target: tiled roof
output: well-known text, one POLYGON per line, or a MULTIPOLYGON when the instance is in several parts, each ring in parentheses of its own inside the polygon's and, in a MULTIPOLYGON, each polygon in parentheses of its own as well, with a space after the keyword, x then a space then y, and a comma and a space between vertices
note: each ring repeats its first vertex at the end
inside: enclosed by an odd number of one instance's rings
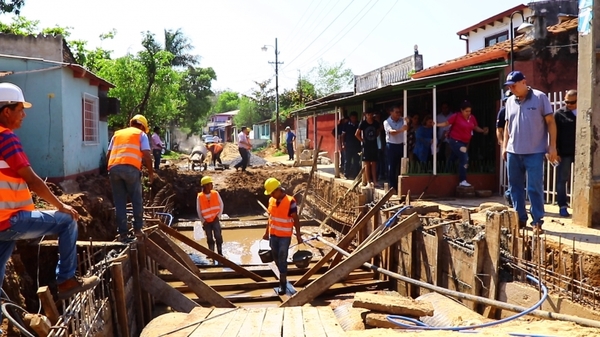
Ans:
MULTIPOLYGON (((496 60, 507 59, 510 52, 510 39, 462 56, 425 69, 416 73, 411 77, 414 79, 421 78, 455 70, 462 68, 496 60)), ((557 34, 577 28, 577 19, 575 18, 546 28, 550 34, 557 34)), ((533 38, 525 35, 519 35, 514 40, 514 51, 516 52, 529 45, 533 42, 533 38)))
POLYGON ((510 16, 514 12, 523 10, 529 6, 521 4, 502 12, 497 14, 478 23, 462 30, 456 33, 459 35, 468 35, 472 31, 482 28, 484 28, 488 25, 492 25, 497 21, 502 22, 505 18, 510 16))

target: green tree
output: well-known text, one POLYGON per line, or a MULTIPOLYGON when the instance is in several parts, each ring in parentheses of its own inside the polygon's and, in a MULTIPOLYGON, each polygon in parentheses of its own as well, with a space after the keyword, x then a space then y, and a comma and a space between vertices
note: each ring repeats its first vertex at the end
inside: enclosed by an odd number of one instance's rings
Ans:
POLYGON ((280 96, 280 113, 283 118, 288 118, 292 112, 301 108, 305 107, 306 103, 311 101, 315 99, 316 95, 315 88, 313 84, 306 80, 302 79, 297 82, 295 89, 289 90, 285 89, 284 91, 280 96))
POLYGON ((344 68, 344 61, 331 65, 321 60, 320 60, 317 67, 314 67, 309 73, 309 77, 314 84, 317 96, 322 97, 345 90, 351 90, 351 86, 355 77, 349 68, 344 68))
POLYGON ((190 129, 192 133, 196 133, 200 131, 202 126, 206 124, 211 106, 210 98, 213 94, 211 89, 212 81, 216 79, 216 72, 211 68, 190 67, 183 74, 180 89, 184 96, 185 103, 182 109, 181 124, 190 129))
POLYGON ((212 106, 210 114, 212 115, 225 112, 236 110, 239 108, 240 98, 239 94, 237 92, 227 91, 222 91, 224 92, 217 93, 215 101, 212 106))
POLYGON ((20 10, 25 3, 25 0, 0 0, 0 12, 5 13, 13 13, 17 15, 21 14, 20 13, 20 10))
POLYGON ((241 96, 239 103, 239 112, 234 118, 234 122, 237 127, 246 126, 250 127, 257 122, 261 120, 261 117, 259 111, 259 107, 254 99, 246 96, 241 96))
POLYGON ((252 98, 255 102, 258 116, 257 115, 258 120, 254 121, 256 122, 274 118, 275 106, 275 89, 269 85, 273 79, 269 79, 262 82, 254 82, 259 87, 252 90, 252 98))
POLYGON ((40 32, 38 27, 39 23, 39 20, 29 20, 22 16, 14 16, 10 24, 7 24, 0 22, 0 33, 19 35, 23 35, 21 36, 36 34, 40 32))
POLYGON ((178 67, 186 67, 193 66, 199 63, 198 56, 189 54, 186 52, 193 50, 194 48, 187 37, 182 32, 181 28, 174 31, 165 29, 164 34, 165 41, 164 50, 170 52, 174 56, 171 62, 172 65, 178 67))

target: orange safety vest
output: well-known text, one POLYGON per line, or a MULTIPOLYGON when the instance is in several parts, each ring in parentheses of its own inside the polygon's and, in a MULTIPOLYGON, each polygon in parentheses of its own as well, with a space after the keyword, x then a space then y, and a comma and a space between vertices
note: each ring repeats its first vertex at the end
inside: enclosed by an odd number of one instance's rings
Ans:
POLYGON ((219 144, 214 143, 212 144, 207 145, 208 149, 212 151, 212 152, 216 154, 220 153, 223 149, 223 146, 219 144))
POLYGON ((292 196, 286 195, 284 197, 278 205, 276 199, 272 197, 270 197, 268 210, 270 215, 269 222, 269 234, 279 237, 291 237, 293 232, 294 220, 289 214, 290 207, 291 203, 295 200, 292 196))
MULTIPOLYGON (((9 220, 12 215, 19 211, 34 211, 34 204, 26 181, 21 176, 15 177, 6 174, 6 169, 10 168, 8 164, 3 160, 0 159, 0 224, 9 220)), ((0 133, 10 129, 0 126, 0 133)))
POLYGON ((217 191, 212 190, 210 193, 210 199, 202 192, 198 193, 199 205, 201 212, 203 218, 209 223, 214 221, 218 215, 221 209, 221 205, 219 196, 217 191))
POLYGON ((127 164, 136 167, 137 169, 141 169, 142 161, 141 140, 140 138, 143 131, 134 127, 129 127, 127 128, 116 131, 113 138, 113 142, 108 165, 108 169, 116 165, 122 165, 127 164))

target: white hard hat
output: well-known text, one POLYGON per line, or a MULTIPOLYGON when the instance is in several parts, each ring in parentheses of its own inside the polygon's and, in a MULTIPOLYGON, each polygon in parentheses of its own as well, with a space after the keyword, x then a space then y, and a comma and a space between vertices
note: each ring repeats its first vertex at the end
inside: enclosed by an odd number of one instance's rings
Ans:
POLYGON ((0 83, 0 106, 14 104, 19 102, 23 103, 23 108, 28 108, 32 107, 32 104, 26 101, 25 101, 22 90, 17 85, 10 83, 0 83))

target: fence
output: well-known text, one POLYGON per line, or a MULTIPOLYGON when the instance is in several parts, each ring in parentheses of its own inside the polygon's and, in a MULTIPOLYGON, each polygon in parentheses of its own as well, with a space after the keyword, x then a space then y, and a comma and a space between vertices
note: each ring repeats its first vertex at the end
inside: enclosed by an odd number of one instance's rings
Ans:
MULTIPOLYGON (((552 164, 545 160, 544 165, 544 196, 546 204, 554 204, 556 201, 556 180, 557 170, 552 164)), ((548 97, 553 110, 554 111, 564 107, 564 101, 563 92, 548 93, 548 97)), ((500 157, 500 183, 499 190, 503 192, 508 188, 508 180, 507 176, 506 163, 502 157, 500 157)), ((566 191, 567 191, 567 200, 572 207, 571 198, 572 189, 574 178, 574 164, 571 164, 570 176, 566 191)))

